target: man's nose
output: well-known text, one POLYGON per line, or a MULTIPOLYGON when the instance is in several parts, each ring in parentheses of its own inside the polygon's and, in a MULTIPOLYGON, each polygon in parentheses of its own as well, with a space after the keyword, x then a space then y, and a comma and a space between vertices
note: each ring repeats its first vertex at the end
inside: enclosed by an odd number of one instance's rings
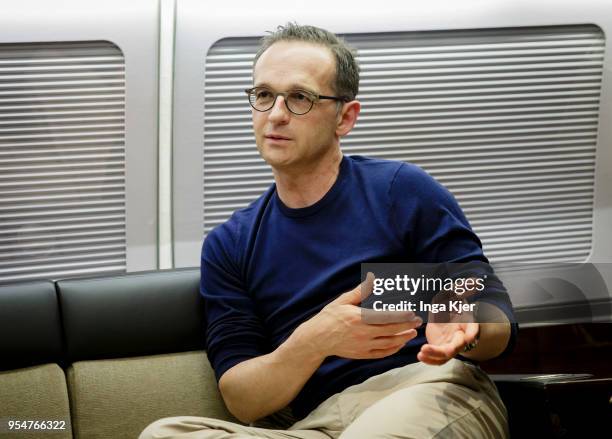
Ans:
POLYGON ((286 107, 285 100, 284 96, 278 95, 274 104, 270 111, 269 120, 274 123, 285 123, 289 121, 290 116, 288 108, 286 107))

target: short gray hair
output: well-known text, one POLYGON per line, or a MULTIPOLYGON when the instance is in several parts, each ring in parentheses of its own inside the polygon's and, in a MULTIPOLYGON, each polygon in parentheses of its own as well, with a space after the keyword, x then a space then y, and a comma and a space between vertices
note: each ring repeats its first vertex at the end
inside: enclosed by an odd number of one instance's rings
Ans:
POLYGON ((284 26, 278 26, 276 31, 270 33, 261 39, 259 48, 253 62, 253 69, 262 54, 271 46, 275 43, 281 41, 299 41, 322 45, 330 50, 335 60, 336 66, 336 76, 332 88, 337 95, 351 100, 355 99, 358 92, 359 84, 359 67, 355 57, 353 49, 341 38, 326 30, 317 27, 306 25, 299 25, 296 23, 288 23, 284 26))

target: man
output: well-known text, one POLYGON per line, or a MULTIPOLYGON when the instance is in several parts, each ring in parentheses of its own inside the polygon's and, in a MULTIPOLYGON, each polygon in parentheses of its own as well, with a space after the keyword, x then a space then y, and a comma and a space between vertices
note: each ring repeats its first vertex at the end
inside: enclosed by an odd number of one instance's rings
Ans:
POLYGON ((184 417, 163 419, 149 426, 141 437, 191 437, 205 438, 262 437, 281 438, 468 437, 507 437, 506 411, 492 383, 482 371, 470 362, 493 358, 510 349, 516 328, 509 324, 512 309, 506 293, 491 296, 482 303, 500 315, 503 323, 429 323, 424 330, 418 318, 396 323, 369 323, 361 319, 361 292, 372 289, 372 275, 359 287, 360 265, 365 262, 457 262, 486 261, 479 242, 451 194, 418 167, 402 163, 341 155, 340 139, 353 129, 361 107, 355 98, 358 90, 358 67, 350 49, 332 33, 314 27, 289 24, 264 39, 253 65, 253 88, 246 91, 253 110, 253 127, 259 153, 273 169, 275 184, 247 208, 237 211, 226 223, 214 229, 203 243, 200 289, 205 299, 207 319, 207 351, 228 409, 246 425, 266 418, 287 429, 267 429, 205 418, 184 417), (283 425, 280 416, 288 406, 294 419, 283 425))

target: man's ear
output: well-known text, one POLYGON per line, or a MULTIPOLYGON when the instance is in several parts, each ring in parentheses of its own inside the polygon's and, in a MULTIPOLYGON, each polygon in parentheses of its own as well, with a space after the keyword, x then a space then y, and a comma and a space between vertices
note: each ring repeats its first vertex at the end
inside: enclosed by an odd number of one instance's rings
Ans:
POLYGON ((340 114, 338 116, 336 131, 336 136, 341 137, 347 135, 353 128, 357 120, 360 110, 361 106, 360 101, 354 100, 347 103, 343 104, 340 114))

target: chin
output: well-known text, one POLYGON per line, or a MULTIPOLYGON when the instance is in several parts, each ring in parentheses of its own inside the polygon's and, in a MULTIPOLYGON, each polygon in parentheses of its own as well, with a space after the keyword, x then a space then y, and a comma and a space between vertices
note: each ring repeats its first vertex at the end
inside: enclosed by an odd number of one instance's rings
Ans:
POLYGON ((291 166, 294 162, 291 158, 287 157, 283 158, 272 156, 273 157, 267 156, 269 157, 264 157, 264 160, 272 167, 276 169, 285 169, 291 166))
POLYGON ((292 164, 296 160, 291 154, 287 154, 286 151, 275 151, 270 148, 260 148, 259 151, 261 157, 271 166, 277 168, 281 168, 286 167, 292 164))

